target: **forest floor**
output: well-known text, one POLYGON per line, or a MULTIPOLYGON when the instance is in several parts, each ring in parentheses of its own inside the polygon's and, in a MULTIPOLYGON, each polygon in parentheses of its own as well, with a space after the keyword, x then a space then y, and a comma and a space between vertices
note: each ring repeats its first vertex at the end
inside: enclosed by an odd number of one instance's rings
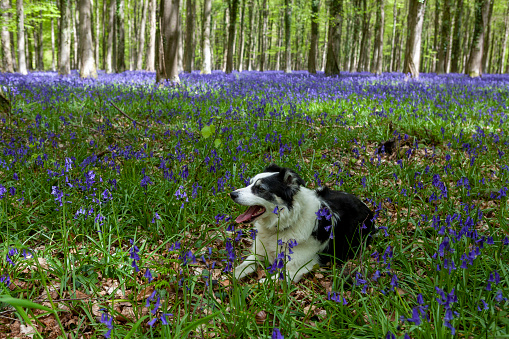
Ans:
POLYGON ((75 74, 65 78, 52 73, 0 74, 0 88, 5 98, 0 108, 0 338, 102 338, 196 337, 201 338, 386 338, 509 337, 509 197, 509 76, 487 75, 478 80, 459 75, 423 75, 416 81, 399 74, 344 74, 335 78, 298 72, 183 74, 180 86, 155 86, 153 72, 127 72, 110 75, 101 73, 98 80, 82 80, 75 74), (326 186, 358 195, 374 212, 380 235, 344 265, 318 267, 296 284, 280 280, 257 281, 269 274, 269 262, 255 274, 237 282, 231 271, 249 251, 252 225, 237 225, 232 222, 244 209, 231 201, 227 195, 272 162, 295 169, 311 188, 326 186))

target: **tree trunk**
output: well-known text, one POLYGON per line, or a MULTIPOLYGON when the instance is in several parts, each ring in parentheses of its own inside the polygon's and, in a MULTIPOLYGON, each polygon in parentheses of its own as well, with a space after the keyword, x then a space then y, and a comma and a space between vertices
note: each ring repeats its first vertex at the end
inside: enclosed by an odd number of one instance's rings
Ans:
POLYGON ((318 37, 319 26, 318 19, 318 15, 320 3, 320 0, 311 0, 311 35, 309 51, 308 60, 308 69, 309 73, 315 74, 317 71, 316 63, 317 59, 318 37))
POLYGON ((243 68, 244 50, 245 46, 244 37, 245 32, 244 28, 245 18, 245 12, 246 0, 242 0, 241 9, 240 28, 239 39, 239 43, 238 72, 242 72, 243 68))
POLYGON ((94 43, 94 55, 96 66, 96 68, 99 68, 100 52, 100 23, 99 16, 100 18, 99 2, 100 1, 96 0, 95 9, 96 11, 94 21, 95 19, 95 36, 93 37, 94 43))
POLYGON ((490 0, 476 0, 474 7, 474 17, 475 23, 472 43, 468 60, 466 67, 466 73, 471 77, 478 77, 482 75, 482 60, 484 40, 484 31, 487 26, 490 4, 490 0))
POLYGON ((202 40, 202 50, 203 48, 202 56, 203 54, 202 61, 202 67, 201 74, 211 74, 212 60, 211 55, 210 32, 211 34, 210 28, 211 18, 212 0, 204 0, 203 17, 202 40))
POLYGON ((266 70, 265 59, 266 61, 266 50, 267 36, 266 31, 267 33, 268 19, 268 7, 267 0, 263 0, 263 4, 260 10, 261 16, 261 28, 259 36, 260 63, 259 70, 262 72, 266 70))
POLYGON ((377 0, 377 13, 376 24, 375 43, 374 48, 376 56, 374 59, 374 63, 375 67, 374 72, 378 75, 382 75, 383 63, 383 47, 384 27, 385 23, 384 16, 384 0, 377 0))
POLYGON ((117 32, 117 57, 116 70, 120 73, 126 71, 125 54, 125 31, 124 14, 125 0, 117 0, 117 10, 116 14, 117 32))
POLYGON ((451 54, 451 73, 459 73, 460 71, 461 47, 461 31, 463 8, 463 0, 457 0, 456 7, 455 17, 455 21, 453 35, 453 40, 451 54))
POLYGON ((51 69, 54 73, 56 70, 56 61, 55 44, 54 21, 52 17, 51 22, 51 46, 52 56, 51 69))
POLYGON ((160 62, 158 63, 157 82, 168 81, 172 83, 178 83, 180 82, 178 74, 178 44, 180 32, 179 13, 179 0, 161 0, 160 7, 160 35, 161 39, 159 53, 160 62))
POLYGON ((325 74, 329 76, 334 75, 340 75, 340 57, 341 35, 342 22, 343 0, 331 0, 329 5, 330 9, 329 24, 328 37, 327 56, 325 70, 325 74))
POLYGON ((196 0, 186 0, 186 32, 184 56, 184 71, 190 73, 193 67, 194 52, 195 46, 194 42, 195 18, 195 12, 196 0))
POLYGON ((441 31, 440 38, 440 43, 438 47, 438 60, 436 70, 436 74, 443 74, 447 72, 447 57, 448 51, 450 47, 449 45, 451 22, 451 17, 450 13, 451 7, 451 0, 444 0, 441 31))
POLYGON ((508 6, 505 13, 504 19, 505 29, 504 38, 502 44, 502 54, 501 59, 499 72, 502 73, 504 72, 504 66, 506 58, 507 49, 507 45, 509 33, 509 22, 508 18, 509 14, 509 6, 508 6))
POLYGON ((292 5, 292 0, 285 0, 285 44, 284 48, 285 54, 285 73, 290 73, 292 69, 291 62, 291 27, 292 5))
MULTIPOLYGON (((321 71, 325 72, 325 68, 327 56, 328 39, 329 29, 329 21, 331 20, 327 20, 325 23, 324 32, 324 42, 323 46, 324 46, 322 55, 321 66, 321 71)), ((331 6, 328 6, 327 11, 327 16, 325 17, 329 17, 329 7, 331 6)))
POLYGON ((367 71, 364 67, 367 58, 369 60, 368 50, 367 46, 369 37, 369 31, 370 13, 367 9, 367 0, 362 0, 362 9, 363 13, 362 18, 362 28, 361 33, 362 35, 360 48, 358 68, 358 71, 367 71))
POLYGON ((488 55, 489 53, 490 39, 492 37, 491 30, 491 22, 492 14, 493 10, 494 0, 488 0, 489 2, 489 7, 487 21, 484 30, 485 34, 484 35, 483 49, 482 64, 482 73, 486 73, 487 71, 488 55))
POLYGON ((138 50, 136 56, 136 70, 142 70, 143 68, 143 59, 145 43, 145 33, 147 14, 148 5, 147 0, 142 0, 142 10, 141 23, 139 28, 138 43, 138 50))
POLYGON ((222 43, 223 47, 223 58, 222 63, 220 68, 224 73, 226 70, 226 65, 228 54, 227 56, 228 50, 228 30, 230 19, 230 12, 226 8, 224 12, 223 31, 223 39, 222 43))
POLYGON ((252 70, 252 62, 253 56, 252 54, 254 42, 253 34, 254 22, 255 17, 254 12, 255 0, 249 0, 248 17, 248 29, 247 38, 248 36, 246 51, 246 59, 247 69, 248 71, 252 70))
POLYGON ((60 20, 60 31, 59 46, 58 71, 60 75, 70 75, 70 49, 71 45, 70 18, 70 4, 69 0, 60 0, 60 11, 61 15, 60 20))
POLYGON ((407 22, 408 33, 405 52, 404 71, 405 74, 410 73, 413 78, 419 78, 419 71, 421 48, 421 44, 422 28, 425 11, 426 0, 420 2, 420 0, 409 0, 409 12, 407 22))
POLYGON ((73 6, 71 11, 72 23, 73 43, 72 47, 73 65, 70 67, 74 67, 76 69, 80 67, 78 61, 78 30, 77 28, 79 23, 76 21, 80 20, 78 18, 77 4, 74 2, 72 2, 73 6))
POLYGON ((149 33, 149 39, 147 51, 146 66, 147 71, 155 71, 155 55, 157 42, 156 41, 156 16, 157 0, 150 0, 150 5, 149 28, 150 26, 149 33))
POLYGON ((229 0, 228 2, 229 18, 230 16, 228 31, 227 59, 226 66, 226 73, 231 73, 233 70, 233 64, 234 64, 233 60, 235 48, 234 49, 234 44, 236 32, 236 25, 238 10, 239 0, 229 0))
POLYGON ((79 0, 79 13, 80 17, 79 22, 80 38, 79 51, 78 56, 79 54, 81 68, 80 69, 80 78, 97 78, 97 75, 92 46, 93 46, 92 37, 91 5, 90 0, 79 0))
MULTIPOLYGON (((351 52, 350 72, 354 72, 357 71, 357 62, 358 58, 357 53, 359 42, 358 38, 361 24, 360 21, 361 5, 360 0, 353 0, 353 15, 354 21, 353 26, 353 35, 351 52)), ((330 32, 330 25, 329 30, 330 32)))
MULTIPOLYGON (((2 47, 3 61, 4 71, 12 73, 14 71, 12 55, 11 46, 11 37, 6 24, 1 26, 1 37, 2 47)), ((6 11, 10 9, 10 5, 9 1, 0 1, 0 10, 2 14, 2 18, 5 23, 9 21, 9 15, 6 11)))
POLYGON ((17 1, 17 5, 18 27, 18 72, 24 75, 28 74, 27 69, 26 59, 25 52, 25 35, 24 14, 23 1, 17 1))
POLYGON ((106 73, 110 73, 114 72, 113 65, 113 59, 114 57, 113 48, 115 33, 115 18, 116 0, 110 0, 109 12, 108 19, 108 33, 106 49, 105 64, 105 69, 106 73))
POLYGON ((44 55, 43 34, 43 26, 42 15, 42 11, 40 11, 39 16, 39 21, 40 19, 39 26, 39 30, 37 36, 38 39, 37 44, 37 70, 40 71, 44 71, 44 55))
POLYGON ((389 67, 389 71, 393 71, 394 69, 394 65, 395 53, 394 48, 395 50, 395 39, 397 23, 397 17, 399 13, 397 9, 397 2, 396 0, 394 1, 393 10, 393 26, 392 30, 391 47, 390 63, 389 67))

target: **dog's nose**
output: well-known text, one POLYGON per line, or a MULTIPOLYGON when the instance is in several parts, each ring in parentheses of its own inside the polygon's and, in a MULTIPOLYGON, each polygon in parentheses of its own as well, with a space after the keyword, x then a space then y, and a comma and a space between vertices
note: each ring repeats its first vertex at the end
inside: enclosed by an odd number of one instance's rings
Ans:
POLYGON ((235 191, 231 192, 230 191, 229 196, 230 196, 232 200, 234 200, 238 197, 238 193, 235 191))

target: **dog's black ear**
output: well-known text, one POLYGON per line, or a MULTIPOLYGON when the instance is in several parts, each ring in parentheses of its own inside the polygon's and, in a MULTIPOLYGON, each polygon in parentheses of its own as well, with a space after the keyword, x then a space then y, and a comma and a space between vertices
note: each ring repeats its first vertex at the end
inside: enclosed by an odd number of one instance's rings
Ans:
POLYGON ((281 172, 281 171, 283 168, 273 163, 270 164, 270 165, 265 168, 264 172, 281 172))
POLYGON ((280 172, 283 176, 285 184, 289 186, 304 186, 305 184, 304 180, 295 172, 292 170, 286 168, 282 168, 280 172))

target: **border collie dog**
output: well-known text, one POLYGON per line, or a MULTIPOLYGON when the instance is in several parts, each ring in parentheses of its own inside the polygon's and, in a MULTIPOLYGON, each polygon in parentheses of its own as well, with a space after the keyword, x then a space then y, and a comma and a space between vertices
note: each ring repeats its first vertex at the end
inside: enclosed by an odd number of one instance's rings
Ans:
POLYGON ((354 255, 361 242, 370 235, 374 231, 372 211, 357 197, 348 193, 331 190, 323 186, 314 191, 304 187, 305 183, 295 171, 272 164, 261 173, 254 176, 248 186, 231 192, 230 196, 234 202, 248 207, 247 211, 236 218, 237 223, 254 223, 257 233, 250 255, 239 265, 235 268, 235 277, 239 279, 255 271, 257 265, 265 259, 272 263, 279 260, 278 268, 282 268, 283 264, 282 260, 288 259, 286 263, 286 277, 297 282, 317 264, 323 265, 336 258, 338 262, 343 262, 354 255))

